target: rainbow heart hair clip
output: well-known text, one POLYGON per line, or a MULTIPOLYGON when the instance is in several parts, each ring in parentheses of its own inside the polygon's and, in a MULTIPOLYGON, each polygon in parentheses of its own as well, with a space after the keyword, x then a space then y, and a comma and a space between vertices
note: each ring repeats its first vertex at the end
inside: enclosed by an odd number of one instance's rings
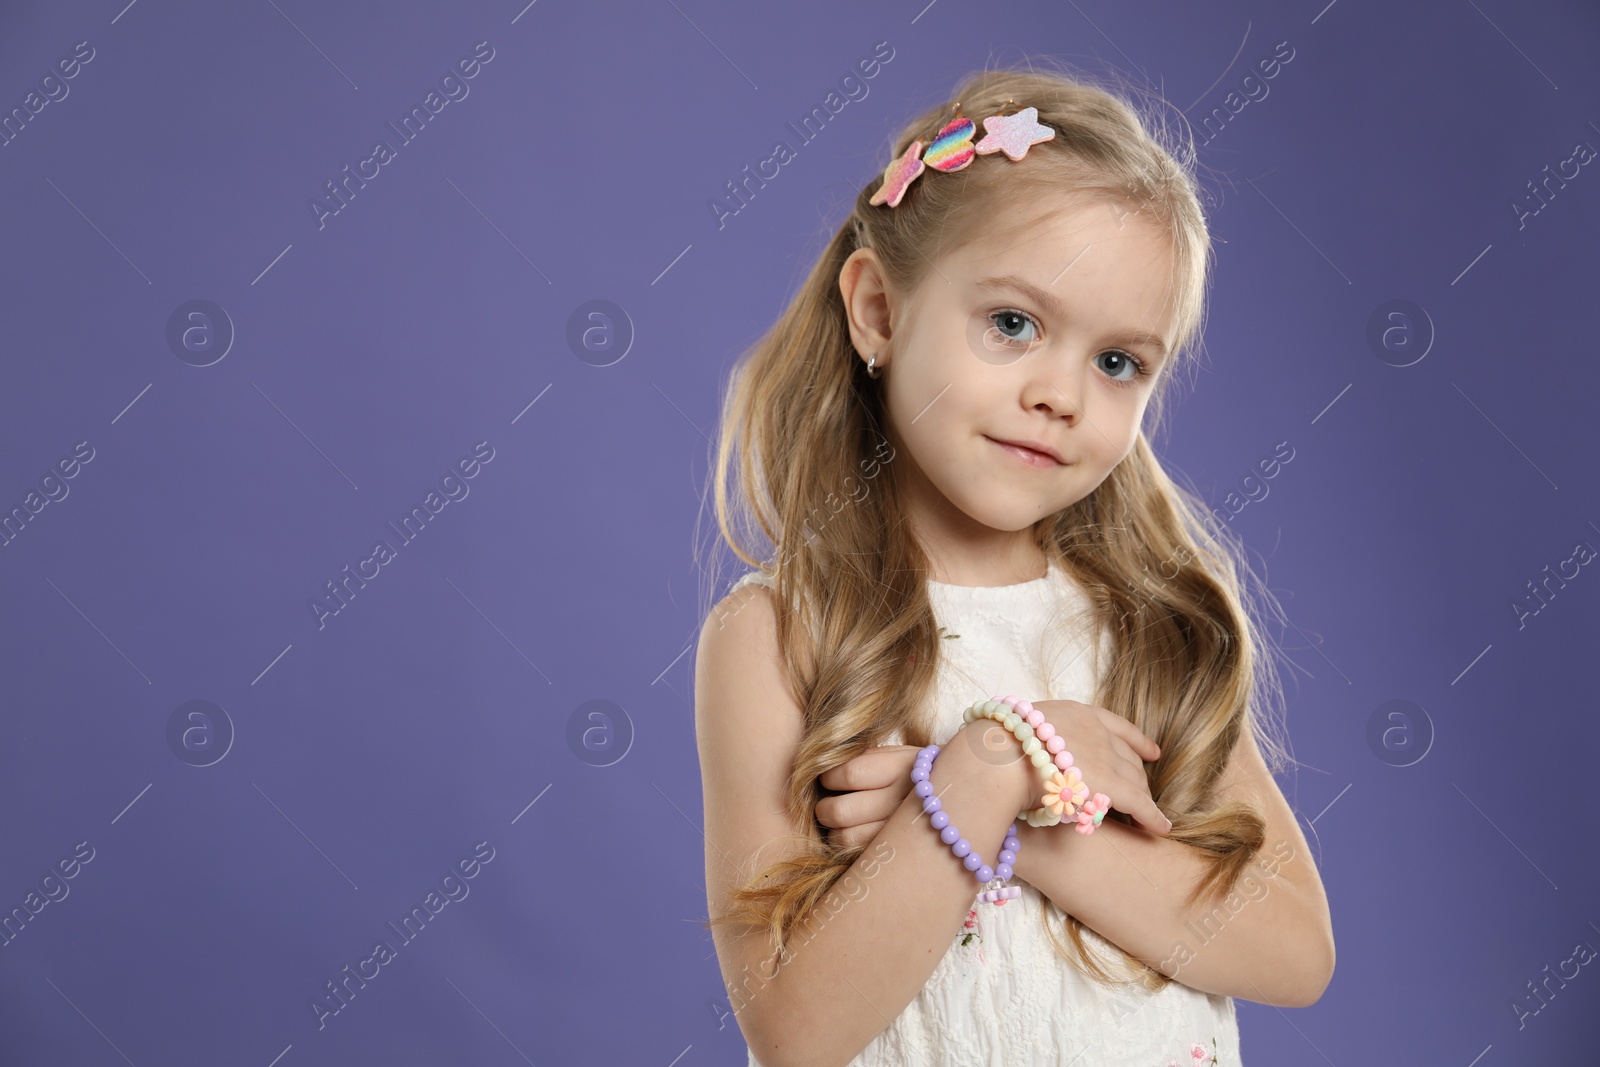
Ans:
MULTIPOLYGON (((976 126, 972 119, 960 115, 960 105, 957 101, 955 108, 957 116, 942 127, 932 141, 926 144, 920 139, 913 140, 904 153, 890 162, 883 174, 882 183, 868 203, 896 207, 913 181, 929 167, 942 172, 956 172, 968 166, 976 156, 1003 152, 1013 162, 1021 160, 1033 144, 1054 139, 1056 130, 1038 122, 1038 108, 1030 106, 1012 114, 1001 113, 982 119, 986 136, 973 144, 976 126)), ((1015 101, 1007 100, 1006 106, 1014 105, 1015 101)))

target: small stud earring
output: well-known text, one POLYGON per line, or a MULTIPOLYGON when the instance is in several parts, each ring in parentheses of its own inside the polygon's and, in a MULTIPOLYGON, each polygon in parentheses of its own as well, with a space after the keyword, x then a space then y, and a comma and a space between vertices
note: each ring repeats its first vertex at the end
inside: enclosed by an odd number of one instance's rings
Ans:
POLYGON ((876 353, 874 353, 869 359, 866 370, 868 377, 874 379, 880 378, 882 373, 882 369, 875 369, 876 353))

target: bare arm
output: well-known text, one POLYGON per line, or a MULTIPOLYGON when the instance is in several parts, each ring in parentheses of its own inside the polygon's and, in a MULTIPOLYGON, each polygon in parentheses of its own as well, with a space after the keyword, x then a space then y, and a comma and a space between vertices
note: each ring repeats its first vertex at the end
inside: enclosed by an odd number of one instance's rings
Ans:
POLYGON ((1108 818, 1094 834, 1083 835, 1056 827, 1019 827, 1020 848, 1015 873, 1103 937, 1171 977, 1195 989, 1275 1005, 1301 1007, 1317 1002, 1331 979, 1336 955, 1326 894, 1300 827, 1247 730, 1243 732, 1218 789, 1219 800, 1240 799, 1252 804, 1267 819, 1264 845, 1231 893, 1185 908, 1182 902, 1205 868, 1200 850, 1108 818))
MULTIPOLYGON (((765 1066, 847 1064, 917 996, 956 935, 981 886, 931 827, 920 798, 913 791, 816 909, 792 934, 785 958, 776 964, 765 930, 715 927, 713 935, 734 1014, 754 1055, 765 1066)), ((781 856, 771 845, 808 828, 790 825, 783 812, 783 791, 801 735, 801 713, 782 678, 773 631, 773 610, 763 589, 740 610, 709 619, 702 634, 696 674, 696 723, 704 784, 708 899, 714 915, 725 909, 730 888, 745 867, 760 868, 781 856)), ((1021 760, 1001 767, 978 759, 973 746, 955 741, 943 748, 929 779, 945 810, 986 861, 993 864, 1024 787, 1021 760)))

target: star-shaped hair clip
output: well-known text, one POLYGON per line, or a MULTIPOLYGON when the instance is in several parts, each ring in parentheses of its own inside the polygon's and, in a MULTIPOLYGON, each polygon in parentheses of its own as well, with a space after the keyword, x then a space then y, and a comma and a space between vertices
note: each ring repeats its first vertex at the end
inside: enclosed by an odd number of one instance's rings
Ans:
MULTIPOLYGON (((976 156, 1002 152, 1012 161, 1021 160, 1033 144, 1052 139, 1055 135, 1054 129, 1037 121, 1037 107, 1029 107, 1011 115, 999 114, 983 119, 986 136, 974 145, 976 126, 972 119, 960 115, 961 105, 959 101, 954 104, 956 117, 947 122, 927 146, 921 139, 914 139, 904 152, 890 163, 883 173, 882 183, 869 200, 872 205, 897 206, 913 181, 929 167, 944 172, 956 172, 968 166, 976 156)), ((1006 106, 1014 105, 1016 101, 1007 100, 1006 106)))
POLYGON ((897 206, 912 182, 928 167, 945 172, 957 171, 970 164, 977 154, 971 142, 977 130, 972 119, 960 116, 961 105, 958 100, 952 108, 956 116, 942 126, 931 142, 925 145, 921 139, 913 140, 904 153, 892 161, 884 171, 882 184, 868 202, 874 205, 897 206))
POLYGON ((920 138, 911 142, 904 154, 892 161, 884 171, 882 184, 869 201, 873 205, 886 204, 892 208, 898 205, 912 181, 923 172, 926 166, 920 157, 924 146, 920 138))
POLYGON ((1055 128, 1038 123, 1038 108, 1030 106, 1011 115, 996 115, 984 119, 985 137, 975 145, 975 151, 979 154, 990 154, 1003 151, 1011 161, 1020 161, 1033 144, 1053 139, 1055 135, 1055 128))

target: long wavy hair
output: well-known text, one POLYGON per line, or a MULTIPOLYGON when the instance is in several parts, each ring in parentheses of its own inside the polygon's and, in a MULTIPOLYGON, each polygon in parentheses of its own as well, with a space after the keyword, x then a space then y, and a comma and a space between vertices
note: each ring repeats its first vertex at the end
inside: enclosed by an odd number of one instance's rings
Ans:
MULTIPOLYGON (((868 203, 879 182, 864 187, 783 314, 732 369, 724 401, 714 474, 716 520, 723 540, 740 559, 768 576, 776 593, 777 635, 790 685, 804 711, 804 731, 786 791, 790 818, 810 830, 786 858, 740 880, 728 911, 706 922, 767 929, 775 954, 867 846, 833 847, 814 816, 822 775, 899 732, 909 745, 933 743, 923 709, 935 685, 941 642, 925 582, 931 572, 896 491, 892 450, 885 454, 883 398, 852 347, 839 282, 841 266, 858 247, 876 250, 895 293, 913 292, 938 255, 1001 216, 991 206, 1018 197, 1068 194, 1124 205, 1170 238, 1176 329, 1169 366, 1192 363, 1191 344, 1201 335, 1211 250, 1189 126, 1163 122, 1159 106, 1140 112, 1128 97, 1063 69, 987 70, 964 78, 951 96, 975 118, 1031 105, 1056 136, 1032 146, 1023 167, 981 159, 958 172, 924 174, 893 210, 868 203), (757 531, 773 554, 746 550, 740 539, 757 531)), ((1035 525, 1036 543, 1088 593, 1096 633, 1111 648, 1108 663, 1096 656, 1094 704, 1121 714, 1161 745, 1161 759, 1146 767, 1151 796, 1175 824, 1168 837, 1200 851, 1208 866, 1187 901, 1230 892, 1263 844, 1265 820, 1247 804, 1216 804, 1213 789, 1241 730, 1252 730, 1270 766, 1281 766, 1287 750, 1271 729, 1281 688, 1262 623, 1277 603, 1255 578, 1237 539, 1194 492, 1173 482, 1146 437, 1161 425, 1171 373, 1159 378, 1133 449, 1091 494, 1035 525)), ((1102 983, 1116 981, 1086 948, 1082 923, 1047 900, 1046 932, 1061 957, 1102 983)), ((943 101, 905 125, 883 158, 900 157, 915 137, 927 142, 953 112, 943 101)), ((1125 976, 1154 991, 1173 979, 1118 948, 1125 976)))

